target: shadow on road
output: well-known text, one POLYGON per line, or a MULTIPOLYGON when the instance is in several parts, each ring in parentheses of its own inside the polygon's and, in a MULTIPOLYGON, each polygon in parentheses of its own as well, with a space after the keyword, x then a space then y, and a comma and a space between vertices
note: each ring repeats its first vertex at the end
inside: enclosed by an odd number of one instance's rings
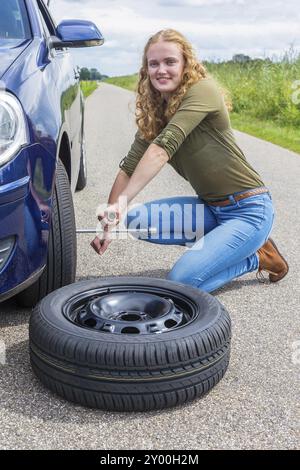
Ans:
POLYGON ((30 315, 32 310, 27 308, 20 307, 14 299, 10 299, 0 304, 0 328, 3 327, 15 326, 22 325, 28 323, 30 315))
MULTIPOLYGON (((245 286, 250 286, 259 284, 257 279, 237 279, 218 289, 213 292, 212 295, 217 295, 222 293, 233 292, 241 289, 245 286)), ((122 276, 131 277, 146 277, 153 278, 166 279, 169 270, 160 269, 155 270, 148 270, 133 272, 123 273, 122 276)), ((82 276, 77 278, 77 281, 89 280, 100 279, 105 279, 105 276, 82 276)), ((270 284, 267 281, 266 285, 270 284)), ((114 277, 120 277, 118 276, 111 276, 114 277)))

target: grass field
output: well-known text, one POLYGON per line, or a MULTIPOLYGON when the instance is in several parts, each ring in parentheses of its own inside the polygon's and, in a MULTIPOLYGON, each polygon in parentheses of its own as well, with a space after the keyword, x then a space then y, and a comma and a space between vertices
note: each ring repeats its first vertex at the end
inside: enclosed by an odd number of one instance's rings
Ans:
MULTIPOLYGON (((291 50, 281 61, 275 62, 268 60, 254 60, 244 63, 235 63, 231 61, 223 63, 204 63, 209 72, 229 94, 232 104, 231 120, 234 128, 258 137, 294 151, 300 154, 300 56, 295 57, 291 50)), ((134 91, 137 83, 138 74, 129 76, 115 77, 105 80, 109 83, 134 91)))
POLYGON ((270 120, 264 120, 250 117, 245 113, 231 113, 231 119, 232 127, 238 130, 278 145, 300 154, 300 129, 293 126, 283 126, 270 120))
POLYGON ((138 80, 138 74, 134 74, 134 75, 123 76, 117 77, 112 77, 105 80, 106 83, 108 83, 133 91, 135 91, 138 80))
POLYGON ((85 98, 89 96, 97 87, 98 85, 96 81, 82 81, 80 82, 81 88, 82 90, 85 98))

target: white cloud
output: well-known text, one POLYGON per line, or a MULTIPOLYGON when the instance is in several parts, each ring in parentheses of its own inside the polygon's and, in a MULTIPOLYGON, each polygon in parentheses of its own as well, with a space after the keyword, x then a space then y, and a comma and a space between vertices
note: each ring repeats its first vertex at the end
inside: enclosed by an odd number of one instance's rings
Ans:
POLYGON ((150 35, 162 29, 171 27, 177 29, 187 36, 197 50, 201 59, 227 59, 236 53, 244 53, 253 57, 281 55, 293 44, 300 51, 300 13, 297 0, 254 0, 250 2, 239 0, 155 0, 144 2, 136 0, 104 0, 100 2, 93 0, 52 0, 51 8, 57 21, 63 18, 80 18, 93 20, 100 29, 106 40, 105 44, 99 48, 92 48, 74 52, 80 66, 97 66, 101 72, 111 75, 121 75, 138 71, 140 64, 143 47, 150 35))
POLYGON ((245 4, 245 0, 160 0, 159 3, 160 5, 172 7, 171 6, 185 7, 188 6, 198 7, 210 5, 211 6, 217 5, 232 4, 242 5, 245 4))

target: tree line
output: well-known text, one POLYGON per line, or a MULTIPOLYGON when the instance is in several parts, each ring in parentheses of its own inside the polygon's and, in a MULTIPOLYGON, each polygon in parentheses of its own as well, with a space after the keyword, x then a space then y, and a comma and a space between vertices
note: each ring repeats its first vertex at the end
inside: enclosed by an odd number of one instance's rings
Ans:
POLYGON ((84 81, 88 81, 103 80, 109 77, 106 75, 101 74, 96 68, 93 68, 89 69, 84 67, 80 69, 80 80, 84 81))

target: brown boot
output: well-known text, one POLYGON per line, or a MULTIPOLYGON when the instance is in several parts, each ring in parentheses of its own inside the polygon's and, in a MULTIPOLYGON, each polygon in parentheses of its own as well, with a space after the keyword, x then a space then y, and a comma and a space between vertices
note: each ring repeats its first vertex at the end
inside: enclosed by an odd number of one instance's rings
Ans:
POLYGON ((287 262, 280 253, 277 248, 273 240, 270 237, 265 243, 258 251, 259 258, 259 262, 258 275, 261 274, 261 271, 267 271, 269 274, 269 278, 270 282, 277 282, 284 278, 289 271, 289 267, 287 262))

